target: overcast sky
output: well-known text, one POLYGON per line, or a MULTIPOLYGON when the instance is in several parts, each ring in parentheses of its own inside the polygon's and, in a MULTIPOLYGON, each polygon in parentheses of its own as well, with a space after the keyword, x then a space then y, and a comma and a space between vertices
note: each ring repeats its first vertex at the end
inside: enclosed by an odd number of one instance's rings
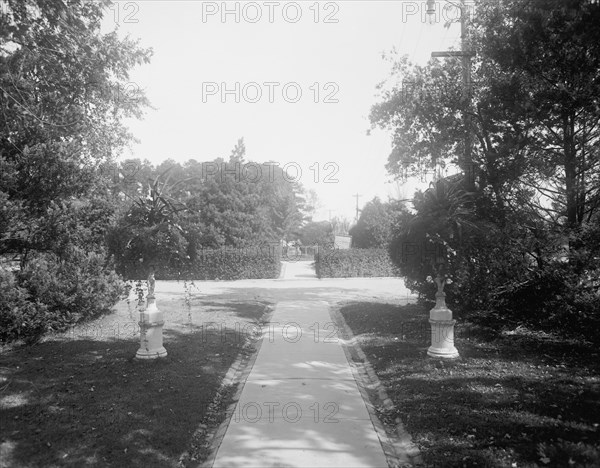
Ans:
MULTIPOLYGON (((401 54, 407 54, 413 62, 426 63, 432 51, 458 47, 460 31, 459 23, 445 29, 442 21, 432 26, 424 21, 424 1, 376 1, 222 2, 141 0, 117 2, 105 17, 104 30, 118 26, 120 34, 140 39, 141 45, 153 47, 154 54, 151 64, 135 69, 130 80, 145 90, 156 110, 149 110, 143 121, 130 121, 129 126, 141 141, 129 155, 157 163, 168 158, 183 162, 191 158, 202 161, 228 156, 238 138, 245 137, 247 159, 262 162, 271 160, 287 166, 289 177, 297 176, 304 187, 315 189, 323 205, 316 219, 328 219, 329 215, 354 218, 356 199, 352 196, 358 192, 360 206, 377 195, 384 200, 399 193, 384 167, 391 149, 389 134, 377 129, 368 136, 370 107, 377 101, 376 85, 389 76, 390 66, 381 56, 394 48, 401 54)), ((405 194, 410 197, 415 188, 412 183, 405 194)))

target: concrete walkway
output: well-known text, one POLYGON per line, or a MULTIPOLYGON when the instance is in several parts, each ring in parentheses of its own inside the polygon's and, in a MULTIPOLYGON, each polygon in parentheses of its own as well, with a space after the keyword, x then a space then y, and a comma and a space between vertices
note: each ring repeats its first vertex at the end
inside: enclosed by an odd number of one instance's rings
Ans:
MULTIPOLYGON (((257 358, 244 386, 241 395, 215 458, 213 467, 387 467, 386 458, 366 407, 329 314, 329 305, 324 301, 282 301, 277 304, 270 325, 264 329, 263 339, 257 358)), ((294 276, 307 274, 303 266, 293 267, 290 274, 294 276)))
POLYGON ((313 265, 314 261, 282 261, 282 267, 281 272, 280 279, 292 280, 318 279, 314 270, 313 265))

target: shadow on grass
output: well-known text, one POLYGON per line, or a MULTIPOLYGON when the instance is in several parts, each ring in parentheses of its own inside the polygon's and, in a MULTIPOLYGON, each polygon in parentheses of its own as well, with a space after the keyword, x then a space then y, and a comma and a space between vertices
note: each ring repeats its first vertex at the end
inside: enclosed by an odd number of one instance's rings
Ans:
MULTIPOLYGON (((45 341, 34 346, 15 348, 0 357, 0 394, 1 424, 0 453, 6 466, 75 466, 160 467, 177 466, 181 456, 189 447, 193 432, 205 421, 222 379, 243 345, 243 340, 222 340, 221 331, 195 328, 184 332, 166 330, 164 336, 168 357, 153 361, 138 361, 133 358, 139 346, 138 339, 101 341, 77 338, 45 341)), ((244 312, 240 304, 238 313, 258 320, 265 308, 244 312)))
POLYGON ((201 308, 206 307, 217 308, 226 312, 231 312, 241 318, 253 319, 260 316, 266 309, 270 303, 262 302, 250 303, 246 301, 241 301, 237 302, 229 301, 218 302, 214 301, 206 301, 199 299, 198 303, 201 308))
POLYGON ((598 354, 590 345, 562 341, 533 333, 504 335, 491 333, 468 324, 457 325, 456 345, 462 358, 455 361, 441 361, 425 357, 429 343, 428 312, 416 306, 398 306, 369 303, 352 303, 340 310, 398 409, 394 416, 400 416, 420 447, 427 466, 487 466, 492 467, 515 466, 600 466, 600 448, 598 433, 600 406, 600 381, 598 377, 598 354), (496 335, 492 342, 484 339, 496 335))

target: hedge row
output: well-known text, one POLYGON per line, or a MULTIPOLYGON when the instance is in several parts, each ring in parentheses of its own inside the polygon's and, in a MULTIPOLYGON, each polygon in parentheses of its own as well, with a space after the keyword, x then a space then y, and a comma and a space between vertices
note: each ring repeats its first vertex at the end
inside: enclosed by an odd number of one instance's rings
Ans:
POLYGON ((350 249, 344 250, 336 249, 334 250, 326 251, 315 256, 315 265, 316 273, 319 278, 374 277, 388 277, 399 276, 399 272, 390 259, 387 250, 383 249, 350 249))
MULTIPOLYGON (((157 265, 155 276, 157 280, 229 280, 252 279, 274 279, 279 277, 281 268, 281 254, 279 249, 260 250, 230 249, 221 249, 217 250, 203 250, 195 261, 178 265, 157 265)), ((138 265, 121 270, 120 273, 127 279, 135 280, 146 279, 148 272, 138 265)))

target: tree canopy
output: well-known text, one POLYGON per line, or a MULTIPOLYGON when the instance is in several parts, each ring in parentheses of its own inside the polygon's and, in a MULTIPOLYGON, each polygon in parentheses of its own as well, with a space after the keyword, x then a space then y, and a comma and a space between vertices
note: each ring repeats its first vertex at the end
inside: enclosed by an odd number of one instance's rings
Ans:
POLYGON ((463 98, 461 57, 433 58, 424 66, 410 64, 406 57, 392 57, 391 78, 380 85, 380 100, 371 108, 371 124, 391 131, 393 142, 386 169, 398 179, 432 170, 441 175, 429 190, 415 195, 413 202, 416 213, 395 229, 390 252, 412 288, 431 297, 434 291, 426 278, 435 272, 424 255, 405 256, 409 243, 413 251, 442 253, 447 276, 454 281, 449 291, 454 307, 464 310, 486 308, 549 317, 569 321, 570 312, 589 310, 596 301, 590 279, 598 274, 600 263, 600 132, 600 3, 590 0, 487 1, 476 1, 475 14, 467 20, 466 48, 473 53, 472 84, 468 104, 463 98), (466 143, 473 142, 472 167, 463 156, 466 143), (548 295, 545 301, 531 302, 541 289, 548 295), (465 193, 465 177, 472 178, 473 191, 465 193), (459 169, 456 176, 443 175, 451 165, 459 169))
POLYGON ((108 2, 31 0, 3 0, 0 22, 0 260, 18 262, 16 275, 3 269, 0 278, 0 340, 22 337, 38 337, 48 329, 62 328, 77 320, 110 310, 122 290, 122 284, 109 263, 106 253, 105 236, 115 220, 116 206, 107 185, 107 177, 100 170, 103 165, 112 163, 133 138, 122 121, 127 117, 140 117, 148 103, 142 91, 129 87, 129 73, 132 68, 149 62, 152 52, 127 38, 121 40, 115 31, 104 35, 100 29, 100 22, 108 2))
MULTIPOLYGON (((148 102, 141 90, 127 90, 130 68, 150 61, 151 50, 141 48, 134 40, 118 38, 116 32, 100 34, 100 21, 107 2, 51 2, 40 0, 6 0, 4 7, 7 12, 0 17, 0 92, 2 96, 0 118, 0 198, 3 202, 0 217, 0 254, 15 254, 25 261, 30 251, 55 251, 61 241, 52 230, 57 224, 52 220, 59 216, 73 218, 84 217, 86 222, 97 221, 93 230, 97 235, 111 208, 106 205, 105 191, 98 169, 101 163, 113 161, 133 138, 123 123, 124 117, 140 117, 148 102)), ((72 242, 86 233, 85 228, 69 234, 65 226, 64 233, 72 242)), ((92 245, 98 245, 96 237, 80 241, 92 245)))
POLYGON ((297 181, 286 178, 284 172, 273 162, 258 163, 245 160, 245 143, 240 138, 228 160, 221 158, 208 161, 189 160, 182 164, 169 159, 156 167, 137 161, 149 183, 138 181, 126 195, 134 201, 129 210, 123 213, 110 235, 111 252, 115 255, 122 271, 126 271, 126 265, 138 265, 142 260, 156 262, 159 258, 165 263, 195 262, 202 249, 246 248, 269 244, 275 245, 294 236, 308 217, 305 191, 297 181), (152 212, 158 216, 149 217, 152 212))
POLYGON ((391 90, 382 91, 382 100, 372 108, 371 117, 372 125, 390 129, 393 134, 393 149, 386 166, 393 175, 414 174, 427 169, 454 164, 475 177, 478 191, 492 200, 498 217, 504 216, 506 208, 527 207, 538 219, 560 226, 574 228, 591 219, 600 207, 600 139, 600 43, 599 38, 600 4, 590 0, 534 0, 527 2, 505 0, 500 2, 477 2, 467 41, 475 55, 470 107, 466 108, 461 98, 461 65, 458 59, 433 59, 425 66, 412 66, 404 56, 395 60, 392 72, 395 83, 391 90), (462 157, 465 138, 465 112, 471 117, 474 146, 473 151, 474 168, 466 167, 462 157))
POLYGON ((391 240, 393 225, 401 214, 405 209, 403 204, 393 200, 386 203, 382 202, 378 197, 376 197, 367 203, 362 210, 357 223, 350 229, 349 233, 352 238, 352 246, 358 248, 386 248, 391 240))

